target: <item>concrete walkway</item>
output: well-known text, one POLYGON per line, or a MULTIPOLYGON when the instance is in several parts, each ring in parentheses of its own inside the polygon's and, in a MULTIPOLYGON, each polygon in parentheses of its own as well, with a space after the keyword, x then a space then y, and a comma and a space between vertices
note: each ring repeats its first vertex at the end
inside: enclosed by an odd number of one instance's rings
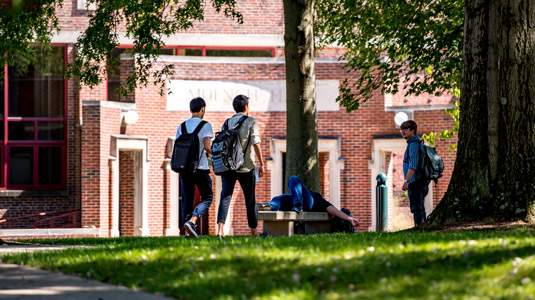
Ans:
MULTIPOLYGON (((0 264, 0 299, 24 299, 35 300, 39 299, 70 300, 113 300, 117 299, 140 300, 152 300, 173 299, 144 292, 129 289, 125 287, 108 284, 93 280, 84 279, 79 277, 17 265, 7 264, 0 264)), ((0 245, 0 254, 27 252, 53 250, 60 250, 66 248, 65 246, 40 246, 18 245, 0 245)))

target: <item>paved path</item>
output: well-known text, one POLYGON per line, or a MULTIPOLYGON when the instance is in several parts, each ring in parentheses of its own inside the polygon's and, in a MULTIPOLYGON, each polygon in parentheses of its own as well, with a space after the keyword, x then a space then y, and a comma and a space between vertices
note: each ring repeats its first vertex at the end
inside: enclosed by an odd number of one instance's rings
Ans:
MULTIPOLYGON (((49 300, 113 300, 117 299, 138 300, 161 300, 170 298, 132 290, 125 287, 108 284, 65 274, 16 265, 8 264, 0 264, 0 299, 22 299, 35 300, 40 299, 49 300)), ((0 254, 39 251, 64 249, 66 246, 39 246, 17 245, 0 245, 0 254)))

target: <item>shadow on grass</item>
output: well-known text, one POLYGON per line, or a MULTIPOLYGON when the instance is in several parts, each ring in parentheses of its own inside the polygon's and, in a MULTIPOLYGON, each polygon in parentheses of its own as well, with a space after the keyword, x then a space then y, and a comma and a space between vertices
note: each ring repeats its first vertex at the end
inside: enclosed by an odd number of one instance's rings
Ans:
POLYGON ((168 296, 183 299, 231 299, 292 295, 296 298, 305 299, 337 298, 341 299, 424 298, 434 295, 445 298, 467 298, 475 296, 481 282, 485 280, 479 271, 486 267, 513 260, 517 257, 524 258, 535 253, 535 245, 485 245, 484 239, 514 239, 518 237, 534 236, 534 232, 478 232, 460 234, 384 233, 345 235, 324 235, 283 238, 252 239, 243 237, 227 238, 222 241, 209 237, 196 240, 177 238, 142 239, 138 238, 122 239, 112 243, 106 242, 107 247, 85 250, 74 250, 52 253, 39 253, 13 256, 14 262, 39 261, 39 266, 92 278, 106 282, 138 288, 152 292, 162 292, 168 296), (437 248, 421 249, 426 243, 450 243, 468 239, 477 241, 477 247, 459 243, 458 248, 443 250, 437 248), (388 250, 402 247, 415 250, 389 252, 388 250))

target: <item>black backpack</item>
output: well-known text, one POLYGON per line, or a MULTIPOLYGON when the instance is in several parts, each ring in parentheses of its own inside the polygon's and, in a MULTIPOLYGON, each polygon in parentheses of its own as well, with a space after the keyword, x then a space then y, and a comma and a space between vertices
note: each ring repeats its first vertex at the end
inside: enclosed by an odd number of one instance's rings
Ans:
POLYGON ((201 146, 199 141, 198 134, 202 128, 207 122, 205 121, 201 121, 192 133, 188 133, 185 123, 184 121, 181 125, 181 135, 175 140, 171 162, 171 168, 172 170, 181 174, 192 173, 197 169, 199 163, 201 146))
POLYGON ((419 145, 420 158, 418 164, 416 172, 416 179, 429 181, 433 180, 436 184, 439 178, 443 176, 444 163, 440 155, 436 152, 436 148, 424 144, 424 142, 420 140, 419 145))
POLYGON ((228 124, 229 119, 226 120, 221 131, 216 133, 215 138, 212 143, 212 154, 213 170, 216 175, 220 175, 230 170, 234 171, 240 168, 244 162, 244 155, 246 152, 249 145, 249 138, 244 151, 242 148, 238 130, 248 117, 246 116, 242 116, 233 128, 229 129, 228 124))
MULTIPOLYGON (((354 232, 354 228, 351 222, 347 221, 335 216, 331 221, 331 232, 335 233, 338 232, 354 232)), ((350 212, 347 208, 343 208, 340 210, 349 216, 351 216, 350 212)))

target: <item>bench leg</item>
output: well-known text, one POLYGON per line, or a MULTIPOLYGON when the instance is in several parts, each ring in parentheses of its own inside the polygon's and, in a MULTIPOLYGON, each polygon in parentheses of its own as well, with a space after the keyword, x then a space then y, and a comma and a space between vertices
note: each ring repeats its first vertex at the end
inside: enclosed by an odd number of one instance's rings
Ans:
POLYGON ((264 232, 271 236, 293 236, 294 234, 294 222, 292 221, 268 221, 264 220, 263 223, 263 232, 264 232))

